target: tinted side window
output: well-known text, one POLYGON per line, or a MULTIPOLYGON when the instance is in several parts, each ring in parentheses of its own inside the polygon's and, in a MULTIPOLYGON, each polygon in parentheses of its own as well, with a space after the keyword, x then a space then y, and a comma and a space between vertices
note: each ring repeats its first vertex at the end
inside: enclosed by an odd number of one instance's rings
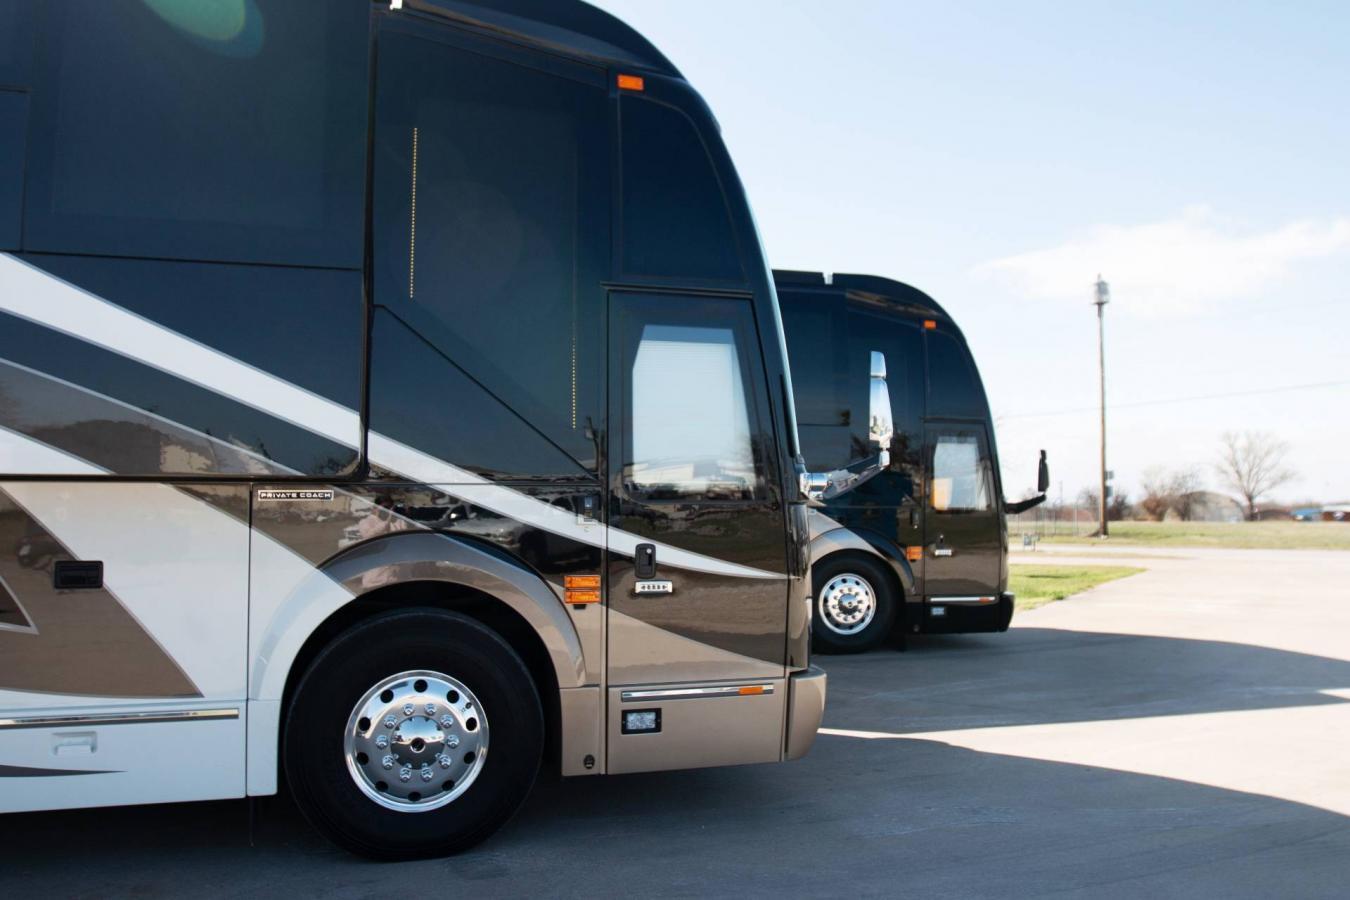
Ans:
POLYGON ((242 262, 266 262, 355 268, 362 264, 365 139, 367 119, 368 4, 263 0, 225 4, 146 0, 137 4, 51 0, 44 7, 43 36, 37 56, 24 245, 30 250, 242 262))
MULTIPOLYGON (((594 441, 605 369, 603 299, 600 255, 609 247, 609 164, 606 93, 598 72, 593 82, 391 31, 382 36, 376 198, 376 298, 481 388, 559 448, 590 468, 597 464, 594 441)), ((440 377, 433 369, 423 377, 433 383, 440 377)))
POLYGON ((622 271, 632 275, 675 276, 740 281, 743 277, 733 230, 719 179, 703 142, 690 119, 677 109, 639 97, 623 96, 620 109, 621 137, 622 216, 620 242, 622 271))
POLYGON ((13 250, 18 249, 21 235, 21 206, 25 143, 29 97, 27 93, 0 90, 0 249, 13 250))
POLYGON ((40 0, 3 0, 0 4, 0 86, 25 86, 29 85, 33 38, 32 29, 33 14, 40 0))
MULTIPOLYGON (((854 308, 850 310, 850 331, 851 351, 859 366, 867 364, 869 351, 881 351, 886 358, 888 390, 891 398, 892 414, 897 433, 916 435, 921 432, 925 401, 924 374, 925 351, 923 333, 917 324, 896 315, 854 308)), ((866 402, 865 387, 861 397, 866 402)))
POLYGON ((929 389, 929 416, 938 417, 983 418, 987 416, 987 404, 981 383, 968 349, 951 336, 940 332, 928 332, 929 367, 928 379, 929 389))
POLYGON ((833 299, 779 292, 780 307, 785 331, 792 374, 795 403, 799 425, 847 426, 851 424, 852 414, 849 393, 849 376, 858 366, 850 366, 848 357, 849 345, 842 334, 840 305, 833 299))
POLYGON ((873 502, 892 507, 913 494, 921 468, 923 424, 925 401, 925 350, 923 333, 916 323, 893 312, 866 307, 854 302, 849 306, 849 346, 860 386, 854 391, 860 409, 858 426, 854 429, 852 461, 865 458, 876 452, 876 446, 867 442, 865 423, 868 398, 866 365, 872 351, 880 351, 885 358, 895 432, 890 448, 890 470, 855 489, 847 502, 863 504, 873 502))

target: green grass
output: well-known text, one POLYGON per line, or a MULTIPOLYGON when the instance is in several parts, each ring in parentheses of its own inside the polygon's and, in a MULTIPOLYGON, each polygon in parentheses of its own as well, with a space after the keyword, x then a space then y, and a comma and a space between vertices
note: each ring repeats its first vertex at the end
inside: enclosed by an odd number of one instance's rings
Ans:
MULTIPOLYGON (((1350 523, 1280 521, 1275 522, 1209 523, 1174 522, 1112 522, 1109 527, 1110 537, 1104 541, 1096 537, 1044 534, 1041 539, 1044 543, 1194 547, 1211 547, 1249 549, 1323 549, 1350 550, 1350 523)), ((1031 523, 1015 525, 1010 523, 1014 544, 1020 543, 1020 533, 1036 530, 1031 523)))
POLYGON ((1010 590, 1014 593, 1017 611, 1026 611, 1087 590, 1104 583, 1137 574, 1145 570, 1137 567, 1111 566, 1085 566, 1033 565, 1013 564, 1010 568, 1010 590))

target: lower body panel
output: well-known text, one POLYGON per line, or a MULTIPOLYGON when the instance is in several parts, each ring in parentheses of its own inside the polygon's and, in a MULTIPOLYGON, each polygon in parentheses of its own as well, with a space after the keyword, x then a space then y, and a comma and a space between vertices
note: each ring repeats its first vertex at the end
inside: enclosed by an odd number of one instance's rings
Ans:
POLYGON ((56 723, 33 717, 0 719, 0 746, 4 747, 0 768, 0 813, 237 798, 245 796, 245 722, 241 703, 194 710, 168 710, 143 707, 116 712, 104 709, 88 716, 62 711, 56 723))
POLYGON ((637 685, 609 688, 607 738, 608 749, 607 772, 613 774, 771 762, 782 760, 787 704, 784 678, 711 684, 637 685), (654 712, 658 730, 625 733, 625 713, 654 712))

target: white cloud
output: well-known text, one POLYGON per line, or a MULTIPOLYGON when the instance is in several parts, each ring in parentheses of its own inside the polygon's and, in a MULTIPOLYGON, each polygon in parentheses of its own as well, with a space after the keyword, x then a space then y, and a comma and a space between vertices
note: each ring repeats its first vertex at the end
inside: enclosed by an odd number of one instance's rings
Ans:
POLYGON ((1259 296, 1300 261, 1350 253, 1350 217, 1324 221, 1297 221, 1267 232, 1253 232, 1215 215, 1207 207, 1192 207, 1175 219, 1139 225, 1101 225, 1057 246, 989 261, 975 268, 978 275, 997 278, 1028 299, 1090 303, 1093 283, 1099 272, 1111 285, 1113 296, 1134 312, 1157 315, 1199 312, 1225 301, 1259 296))

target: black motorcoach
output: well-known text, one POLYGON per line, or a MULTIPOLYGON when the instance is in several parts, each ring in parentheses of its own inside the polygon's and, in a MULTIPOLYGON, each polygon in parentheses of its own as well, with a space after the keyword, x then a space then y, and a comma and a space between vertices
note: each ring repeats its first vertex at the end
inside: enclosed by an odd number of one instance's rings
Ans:
MULTIPOLYGON (((979 372, 960 328, 935 300, 911 286, 880 277, 777 271, 775 275, 792 370, 802 450, 808 470, 835 473, 834 482, 852 485, 821 502, 811 514, 814 640, 821 651, 854 652, 874 647, 890 633, 996 632, 1008 629, 1014 600, 1008 592, 1006 512, 1028 508, 1039 500, 1003 503, 993 424, 979 372), (869 434, 876 422, 875 398, 866 394, 867 377, 889 395, 892 429, 888 455, 878 466, 869 434)), ((1039 489, 1043 495, 1049 477, 1042 462, 1039 489)))

